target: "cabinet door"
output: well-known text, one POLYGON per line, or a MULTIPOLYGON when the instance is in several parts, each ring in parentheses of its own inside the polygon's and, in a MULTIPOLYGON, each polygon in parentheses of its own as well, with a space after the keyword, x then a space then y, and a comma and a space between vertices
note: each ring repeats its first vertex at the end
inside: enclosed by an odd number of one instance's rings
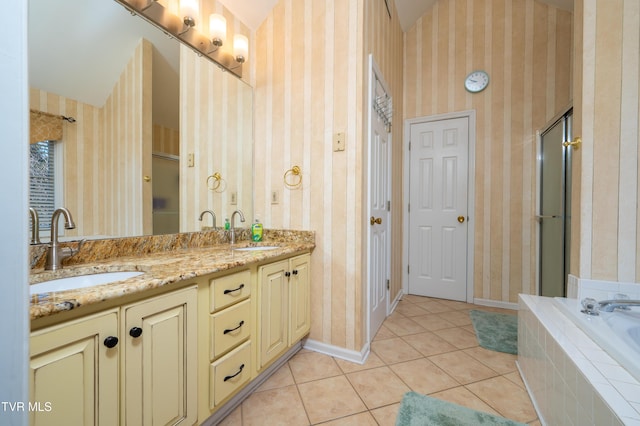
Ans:
POLYGON ((125 342, 122 373, 123 389, 122 394, 123 416, 123 424, 134 425, 174 425, 178 424, 191 425, 197 421, 197 377, 196 373, 197 361, 197 286, 162 295, 123 307, 122 312, 124 317, 122 335, 125 342))
POLYGON ((118 335, 118 314, 116 309, 59 325, 31 333, 30 342, 30 358, 29 381, 31 410, 30 415, 30 425, 112 425, 118 423, 118 356, 121 342, 109 349, 105 344, 110 346, 115 343, 118 335))
POLYGON ((290 263, 291 273, 289 286, 290 302, 289 337, 289 345, 291 345, 299 340, 309 332, 311 319, 310 310, 310 255, 303 255, 291 259, 290 263))
POLYGON ((288 270, 289 262, 287 260, 259 267, 259 286, 260 320, 259 324, 260 348, 260 367, 264 366, 287 348, 288 344, 288 279, 285 274, 288 270))

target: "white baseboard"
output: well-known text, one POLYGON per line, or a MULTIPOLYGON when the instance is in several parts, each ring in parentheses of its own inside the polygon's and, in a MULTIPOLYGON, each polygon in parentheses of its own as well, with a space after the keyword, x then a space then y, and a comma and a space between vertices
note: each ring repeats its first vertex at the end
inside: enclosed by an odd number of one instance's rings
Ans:
POLYGON ((370 352, 370 345, 366 344, 360 352, 328 344, 310 339, 307 339, 303 346, 303 348, 352 362, 360 364, 364 364, 370 352))
POLYGON ((396 297, 391 303, 389 307, 389 310, 388 315, 391 315, 394 311, 398 304, 404 294, 404 291, 402 290, 400 291, 399 291, 396 297))
POLYGON ((518 310, 518 303, 506 302, 486 299, 474 298, 474 304, 484 306, 501 308, 505 309, 518 310))

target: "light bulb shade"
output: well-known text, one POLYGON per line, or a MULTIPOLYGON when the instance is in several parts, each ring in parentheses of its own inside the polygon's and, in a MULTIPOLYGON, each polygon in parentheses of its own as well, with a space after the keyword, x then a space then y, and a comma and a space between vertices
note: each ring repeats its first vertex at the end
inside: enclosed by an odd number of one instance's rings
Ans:
POLYGON ((249 45, 248 38, 245 36, 237 33, 234 37, 234 42, 233 49, 235 57, 237 62, 243 62, 247 59, 248 55, 248 51, 249 45))
POLYGON ((226 18, 219 14, 211 14, 209 18, 209 33, 213 44, 219 46, 223 44, 226 38, 226 18))
POLYGON ((192 26, 196 24, 199 12, 199 5, 198 0, 180 0, 180 13, 184 20, 185 24, 192 26))

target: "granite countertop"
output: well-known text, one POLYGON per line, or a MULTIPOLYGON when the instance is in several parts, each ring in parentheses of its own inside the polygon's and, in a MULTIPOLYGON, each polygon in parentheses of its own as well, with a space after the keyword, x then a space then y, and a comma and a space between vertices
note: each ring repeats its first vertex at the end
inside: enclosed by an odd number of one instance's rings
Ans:
POLYGON ((31 295, 30 312, 31 320, 37 319, 83 306, 94 304, 145 291, 189 279, 285 256, 312 250, 315 246, 314 238, 273 238, 259 243, 240 241, 233 246, 227 243, 220 243, 202 247, 172 248, 168 250, 140 255, 130 255, 93 261, 81 264, 66 266, 56 271, 45 271, 40 268, 33 269, 30 278, 30 285, 53 279, 106 272, 139 271, 144 273, 122 281, 79 289, 31 295), (279 247, 271 250, 239 251, 235 249, 255 245, 279 247))

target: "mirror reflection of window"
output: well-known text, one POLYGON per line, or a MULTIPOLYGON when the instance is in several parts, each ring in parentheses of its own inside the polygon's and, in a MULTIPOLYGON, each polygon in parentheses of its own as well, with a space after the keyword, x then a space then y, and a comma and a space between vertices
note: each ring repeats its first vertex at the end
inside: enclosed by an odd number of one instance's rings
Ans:
POLYGON ((51 217, 56 208, 56 205, 61 205, 61 195, 59 190, 60 184, 59 180, 60 166, 61 159, 57 149, 60 142, 49 140, 30 144, 30 179, 29 206, 33 208, 37 211, 39 218, 39 232, 50 232, 51 217))

